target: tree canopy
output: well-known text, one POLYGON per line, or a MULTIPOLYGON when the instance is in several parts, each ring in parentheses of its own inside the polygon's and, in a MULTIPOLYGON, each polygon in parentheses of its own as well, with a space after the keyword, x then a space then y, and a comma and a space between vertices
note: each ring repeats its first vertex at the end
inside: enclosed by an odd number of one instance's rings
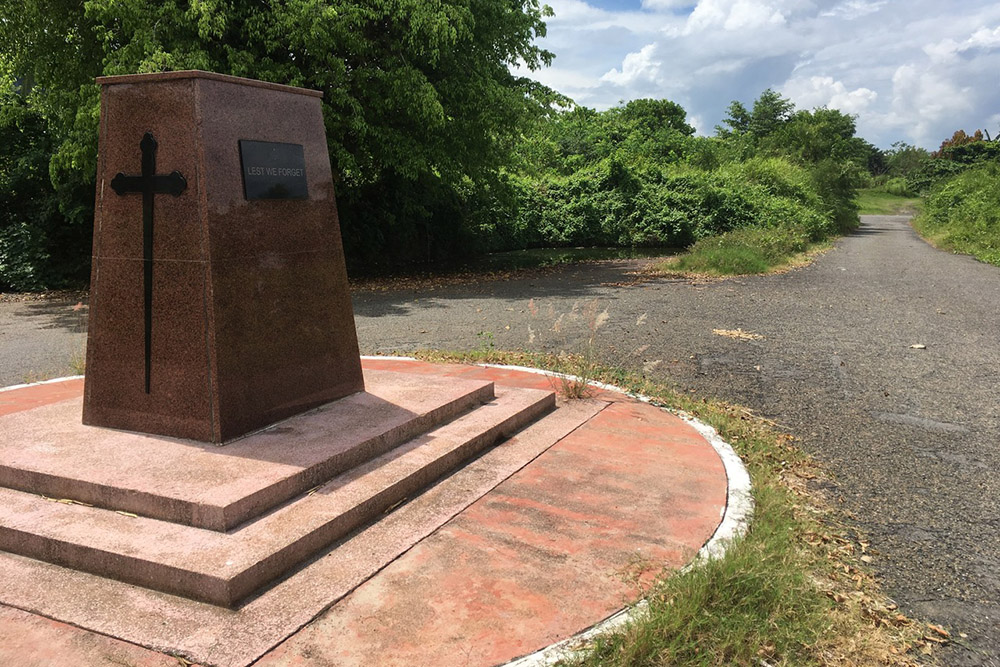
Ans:
POLYGON ((297 0, 171 0, 153 3, 141 0, 0 0, 0 107, 20 106, 37 124, 18 125, 4 112, 0 122, 50 146, 49 171, 66 224, 88 228, 91 209, 80 200, 80 184, 92 184, 96 166, 99 97, 95 76, 188 69, 200 69, 322 90, 325 120, 333 168, 340 189, 345 239, 356 244, 351 255, 371 259, 413 247, 414 237, 496 179, 525 123, 545 110, 554 93, 529 79, 511 74, 515 63, 533 69, 549 64, 553 55, 537 46, 534 39, 545 34, 546 9, 536 0, 297 0))

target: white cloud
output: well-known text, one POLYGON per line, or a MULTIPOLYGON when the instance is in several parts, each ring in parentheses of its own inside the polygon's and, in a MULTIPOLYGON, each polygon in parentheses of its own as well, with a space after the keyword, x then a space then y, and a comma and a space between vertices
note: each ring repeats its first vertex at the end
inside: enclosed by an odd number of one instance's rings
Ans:
POLYGON ((991 30, 984 27, 977 30, 969 37, 960 43, 949 37, 924 47, 924 51, 934 62, 949 62, 957 60, 959 55, 972 50, 982 50, 987 51, 1000 47, 1000 25, 996 28, 991 30))
POLYGON ((781 3, 763 2, 759 0, 700 0, 689 17, 684 30, 686 35, 716 28, 721 28, 727 31, 741 31, 786 23, 786 16, 777 5, 781 3))
POLYGON ((693 127, 697 133, 703 134, 709 132, 712 128, 711 126, 706 124, 702 117, 698 115, 689 115, 687 118, 687 123, 693 127))
POLYGON ((939 73, 907 64, 899 67, 893 75, 891 110, 884 116, 887 123, 906 128, 910 136, 927 146, 938 143, 960 127, 949 125, 951 131, 939 131, 935 129, 943 122, 961 116, 971 102, 970 89, 961 87, 939 73), (918 115, 912 112, 919 109, 918 115))
POLYGON ((965 0, 961 3, 943 3, 938 0, 649 0, 633 1, 634 9, 620 10, 620 0, 547 0, 557 14, 548 21, 548 36, 540 44, 556 54, 555 66, 530 75, 585 105, 601 109, 638 97, 666 98, 680 103, 706 132, 719 123, 732 99, 750 103, 768 86, 791 98, 799 109, 826 105, 858 116, 859 134, 883 147, 899 139, 933 148, 960 127, 970 131, 987 124, 1000 107, 1000 86, 996 85, 1000 62, 1000 4, 992 0, 965 0))
POLYGON ((830 76, 812 76, 790 79, 782 86, 780 92, 794 102, 798 108, 809 109, 823 106, 850 114, 860 114, 879 98, 877 92, 863 86, 849 91, 842 81, 836 81, 830 76))
POLYGON ((837 5, 833 9, 822 12, 819 16, 828 17, 839 17, 849 20, 853 20, 877 12, 888 4, 887 0, 874 1, 858 0, 847 0, 847 1, 837 5))
POLYGON ((655 11, 658 10, 675 10, 690 7, 692 3, 691 0, 641 0, 641 8, 655 11))
POLYGON ((622 63, 621 70, 612 69, 602 76, 601 80, 624 86, 629 85, 641 79, 648 81, 655 81, 660 70, 661 62, 656 58, 657 44, 647 44, 640 51, 627 54, 622 63))

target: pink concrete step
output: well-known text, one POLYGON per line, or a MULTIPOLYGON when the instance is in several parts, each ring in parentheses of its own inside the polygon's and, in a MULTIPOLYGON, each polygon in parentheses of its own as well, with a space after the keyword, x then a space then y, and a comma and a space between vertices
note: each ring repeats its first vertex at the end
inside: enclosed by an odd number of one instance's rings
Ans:
POLYGON ((25 491, 223 532, 254 518, 313 487, 495 397, 493 383, 488 381, 411 375, 386 371, 365 371, 366 391, 347 397, 222 446, 180 439, 86 426, 80 421, 81 399, 65 401, 4 417, 5 438, 0 439, 0 486, 25 491))
POLYGON ((330 480, 325 484, 251 522, 227 533, 144 517, 132 517, 101 508, 55 502, 13 489, 0 489, 0 550, 224 606, 232 606, 363 524, 368 523, 473 456, 543 416, 556 406, 552 391, 510 388, 497 391, 496 399, 330 480))

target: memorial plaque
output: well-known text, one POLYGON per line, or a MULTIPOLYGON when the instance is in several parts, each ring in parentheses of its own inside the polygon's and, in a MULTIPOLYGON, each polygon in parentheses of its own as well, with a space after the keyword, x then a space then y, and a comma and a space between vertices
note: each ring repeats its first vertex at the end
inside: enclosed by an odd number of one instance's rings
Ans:
POLYGON ((298 144, 244 140, 239 141, 245 198, 249 200, 260 199, 308 199, 308 193, 303 146, 298 144))

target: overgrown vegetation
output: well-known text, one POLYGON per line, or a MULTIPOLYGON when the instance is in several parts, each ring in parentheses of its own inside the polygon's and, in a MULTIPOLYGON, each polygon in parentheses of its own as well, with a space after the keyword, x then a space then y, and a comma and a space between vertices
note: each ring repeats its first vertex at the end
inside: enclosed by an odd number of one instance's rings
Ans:
POLYGON ((1000 162, 984 164, 965 171, 935 188, 926 199, 923 214, 913 222, 917 230, 937 246, 956 252, 973 255, 982 261, 1000 266, 1000 162))
MULTIPOLYGON (((541 120, 525 138, 522 159, 510 180, 516 194, 508 225, 498 224, 492 241, 501 247, 543 245, 663 245, 685 247, 702 239, 740 229, 798 229, 814 242, 851 228, 858 222, 852 198, 873 147, 856 137, 853 118, 829 109, 795 112, 792 104, 772 91, 765 91, 748 112, 739 102, 732 103, 726 128, 719 128, 716 137, 695 137, 682 108, 668 100, 636 100, 602 113, 579 106, 541 120)), ((753 233, 735 237, 754 240, 753 233)))
POLYGON ((636 100, 602 113, 582 107, 531 80, 511 74, 510 64, 544 67, 554 56, 536 45, 548 11, 538 0, 448 0, 432 3, 410 0, 383 4, 349 0, 260 3, 220 0, 192 3, 149 3, 142 0, 29 1, 0 0, 0 185, 5 201, 0 226, 0 289, 34 289, 80 284, 87 280, 100 103, 95 76, 186 69, 203 69, 321 90, 332 165, 336 178, 346 256, 353 267, 398 266, 493 250, 546 246, 682 246, 736 229, 803 225, 811 236, 833 234, 854 224, 853 190, 879 152, 856 136, 853 118, 834 110, 796 111, 789 101, 768 90, 749 108, 736 101, 716 137, 694 137, 683 108, 667 100, 636 100))
POLYGON ((775 227, 749 227, 702 239, 695 243, 687 253, 659 265, 655 270, 667 274, 676 273, 719 276, 761 274, 784 270, 804 263, 813 254, 829 246, 820 239, 813 240, 799 225, 784 225, 775 227))
MULTIPOLYGON (((755 509, 748 533, 731 543, 723 557, 681 572, 670 573, 648 592, 649 610, 624 629, 598 638, 578 660, 582 665, 775 665, 914 665, 917 653, 930 653, 933 645, 947 641, 947 631, 918 623, 900 614, 893 603, 885 598, 866 566, 873 559, 863 538, 844 526, 819 490, 824 471, 795 445, 794 439, 738 407, 679 394, 666 387, 615 368, 589 365, 590 378, 651 397, 659 405, 687 412, 710 424, 736 449, 751 473, 755 509)), ((492 348, 464 354, 423 353, 418 356, 437 361, 504 363, 565 370, 565 359, 541 355, 502 352, 492 348)))
POLYGON ((326 130, 335 174, 347 257, 358 264, 451 256, 475 245, 477 220, 496 205, 500 169, 508 165, 523 124, 546 109, 554 94, 531 80, 511 74, 513 63, 535 69, 549 62, 552 55, 534 44, 535 37, 545 34, 544 9, 537 0, 399 1, 388 3, 342 0, 249 3, 238 0, 152 3, 141 0, 0 0, 0 131, 7 133, 0 145, 0 184, 15 183, 10 218, 0 222, 0 288, 28 289, 86 280, 94 197, 99 99, 95 76, 189 69, 201 69, 322 90, 326 130), (25 150, 38 157, 22 162, 19 157, 25 150), (71 244, 57 238, 69 234, 71 244))
POLYGON ((901 143, 894 144, 893 149, 883 154, 883 169, 871 180, 871 189, 860 192, 858 199, 862 213, 887 214, 924 211, 914 220, 914 227, 933 244, 945 249, 973 255, 983 261, 1000 265, 1000 227, 997 210, 1000 200, 1000 140, 979 129, 971 134, 959 129, 933 152, 901 143))

